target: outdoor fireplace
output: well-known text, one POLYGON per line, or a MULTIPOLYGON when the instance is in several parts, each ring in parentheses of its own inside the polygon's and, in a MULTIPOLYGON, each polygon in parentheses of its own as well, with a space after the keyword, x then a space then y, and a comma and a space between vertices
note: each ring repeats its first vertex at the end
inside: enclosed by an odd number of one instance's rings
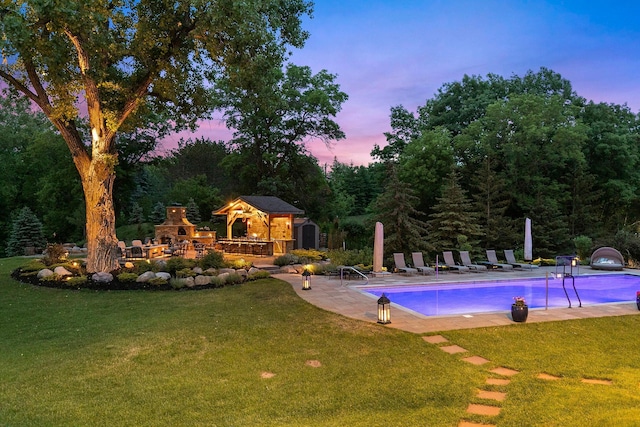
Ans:
POLYGON ((184 241, 191 243, 203 243, 209 245, 216 241, 216 235, 215 231, 205 230, 197 230, 195 225, 190 222, 186 216, 186 208, 179 205, 173 205, 166 208, 166 220, 161 224, 155 226, 155 236, 156 240, 164 244, 173 244, 184 241))

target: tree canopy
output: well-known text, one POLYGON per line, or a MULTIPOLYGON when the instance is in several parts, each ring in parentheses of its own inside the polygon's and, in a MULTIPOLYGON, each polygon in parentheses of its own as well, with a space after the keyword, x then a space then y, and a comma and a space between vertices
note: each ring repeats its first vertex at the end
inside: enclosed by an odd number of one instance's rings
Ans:
POLYGON ((89 271, 109 271, 118 268, 113 199, 114 168, 118 160, 115 138, 118 131, 143 127, 149 122, 149 116, 162 117, 176 129, 195 126, 197 119, 208 116, 216 104, 211 85, 222 79, 241 87, 249 80, 281 65, 290 46, 301 47, 308 35, 301 27, 301 16, 312 13, 311 3, 303 0, 238 1, 84 0, 53 1, 49 0, 24 0, 4 3, 0 8, 1 50, 5 60, 0 68, 0 77, 39 107, 59 132, 68 146, 82 182, 86 204, 89 271), (89 129, 86 133, 80 125, 85 117, 89 129))

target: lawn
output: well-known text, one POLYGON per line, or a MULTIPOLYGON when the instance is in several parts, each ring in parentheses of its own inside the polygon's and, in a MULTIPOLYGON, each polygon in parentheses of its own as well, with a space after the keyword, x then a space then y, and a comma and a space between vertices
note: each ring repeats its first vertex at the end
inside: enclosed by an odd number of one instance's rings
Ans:
POLYGON ((490 422, 485 418, 465 414, 468 403, 478 403, 477 390, 484 387, 491 366, 506 366, 520 371, 508 386, 492 386, 508 393, 499 416, 490 421, 499 425, 612 425, 638 425, 640 418, 640 362, 636 340, 640 316, 510 326, 442 333, 452 342, 491 360, 489 366, 474 366, 425 342, 421 336, 346 318, 319 309, 301 300, 286 282, 270 279, 215 290, 154 292, 150 291, 70 291, 35 287, 12 281, 8 274, 24 260, 0 258, 0 425, 23 426, 103 425, 116 426, 348 426, 456 426, 461 419, 490 422), (610 386, 585 385, 579 380, 584 377, 613 380, 610 386), (546 381, 536 378, 540 371, 562 377, 558 381, 546 381))

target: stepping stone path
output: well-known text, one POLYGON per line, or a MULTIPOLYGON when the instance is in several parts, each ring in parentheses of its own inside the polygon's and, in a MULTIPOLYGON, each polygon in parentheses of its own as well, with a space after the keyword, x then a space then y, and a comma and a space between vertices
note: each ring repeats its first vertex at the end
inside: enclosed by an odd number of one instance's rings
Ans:
MULTIPOLYGON (((476 397, 479 399, 486 400, 487 404, 470 403, 465 411, 469 414, 478 415, 485 417, 490 421, 492 417, 499 416, 501 409, 498 403, 504 401, 507 397, 507 393, 491 390, 478 389, 476 397)), ((490 370, 491 376, 488 376, 485 383, 488 386, 508 386, 511 381, 509 378, 519 373, 519 371, 505 367, 497 367, 490 370)), ((455 354, 468 353, 468 350, 449 342, 448 339, 440 335, 422 336, 425 342, 435 345, 443 351, 449 354, 455 354)), ((489 363, 491 361, 479 356, 472 355, 460 359, 473 365, 480 366, 489 363)), ((458 427, 495 427, 495 424, 479 423, 463 419, 459 422, 458 427)), ((601 385, 612 385, 612 381, 605 379, 582 378, 581 381, 586 384, 601 385)), ((550 381, 560 380, 561 377, 545 373, 541 373, 536 376, 539 379, 550 381)))

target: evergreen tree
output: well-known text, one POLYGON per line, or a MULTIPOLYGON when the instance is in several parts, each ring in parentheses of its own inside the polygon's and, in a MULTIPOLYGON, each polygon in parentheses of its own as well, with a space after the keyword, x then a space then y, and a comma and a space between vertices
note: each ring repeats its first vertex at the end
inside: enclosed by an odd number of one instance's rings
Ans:
POLYGON ((201 222, 201 218, 199 209, 193 198, 190 198, 187 204, 186 209, 186 214, 187 218, 191 223, 196 224, 200 222, 201 222))
POLYGON ((384 191, 374 202, 373 209, 375 213, 374 220, 382 223, 384 227, 384 248, 385 258, 389 258, 392 253, 401 252, 408 256, 411 252, 431 249, 426 244, 425 239, 427 232, 427 225, 419 218, 424 214, 415 208, 419 200, 415 195, 411 187, 406 183, 399 180, 394 166, 389 166, 389 179, 384 191))
POLYGON ((32 248, 36 252, 41 252, 46 244, 46 240, 44 237, 42 223, 28 207, 24 207, 18 211, 12 223, 10 235, 8 239, 6 252, 8 256, 25 255, 29 255, 27 248, 32 248))
POLYGON ((478 245, 481 232, 477 222, 477 217, 472 208, 472 204, 465 192, 460 185, 457 170, 453 168, 442 188, 442 197, 439 197, 428 222, 429 228, 429 242, 440 251, 457 250, 466 250, 473 251, 478 245))
POLYGON ((129 221, 130 224, 141 224, 145 221, 144 217, 144 213, 142 208, 137 202, 133 202, 131 208, 130 216, 129 221))
POLYGON ((480 245, 486 249, 504 248, 512 247, 516 233, 513 219, 507 216, 506 213, 510 203, 510 198, 503 180, 497 174, 494 169, 494 162, 491 156, 487 156, 484 160, 481 168, 479 169, 474 181, 476 190, 473 195, 478 216, 478 222, 483 235, 481 239, 480 245))
POLYGON ((153 224, 160 224, 164 222, 166 218, 166 209, 165 205, 161 202, 157 202, 154 207, 151 213, 150 219, 153 224))

